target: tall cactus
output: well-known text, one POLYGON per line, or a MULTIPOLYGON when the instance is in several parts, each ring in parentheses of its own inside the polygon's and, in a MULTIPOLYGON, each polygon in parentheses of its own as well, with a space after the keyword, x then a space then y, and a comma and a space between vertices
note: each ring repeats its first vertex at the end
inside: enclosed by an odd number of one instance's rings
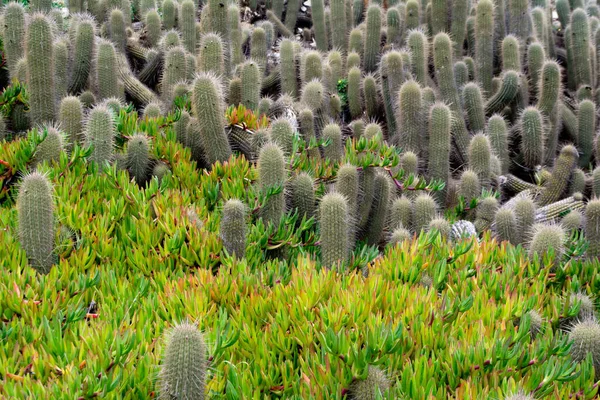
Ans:
POLYGON ((243 258, 245 254, 246 242, 246 218, 248 211, 247 206, 241 201, 237 199, 231 199, 224 203, 220 226, 220 234, 224 247, 230 255, 239 258, 243 258))
POLYGON ((42 14, 36 13, 30 17, 26 38, 27 81, 30 98, 30 114, 31 122, 35 124, 40 124, 46 122, 52 122, 55 118, 55 100, 54 83, 53 48, 52 44, 53 40, 51 25, 47 17, 42 14))
POLYGON ((414 75, 416 80, 422 85, 427 85, 429 52, 427 36, 419 30, 413 30, 408 33, 407 44, 411 51, 411 62, 412 72, 414 75))
POLYGON ((519 122, 519 127, 521 134, 521 153, 526 167, 533 169, 542 164, 544 159, 544 143, 543 132, 544 134, 543 118, 541 112, 535 107, 527 107, 521 114, 519 122))
POLYGON ((585 217, 586 221, 585 226, 585 236, 589 243, 589 246, 587 250, 587 255, 591 258, 600 258, 600 198, 591 199, 586 206, 585 213, 585 217))
POLYGON ((452 128, 454 140, 459 151, 459 155, 463 160, 466 156, 467 150, 469 143, 469 135, 465 123, 459 95, 456 85, 454 77, 452 55, 452 43, 449 36, 445 33, 439 33, 434 37, 433 46, 433 57, 437 80, 443 100, 448 103, 453 113, 453 126, 452 128))
POLYGON ((579 157, 577 149, 571 145, 565 145, 561 150, 559 156, 553 169, 551 177, 544 186, 545 188, 538 203, 543 206, 559 200, 567 188, 571 176, 574 169, 577 164, 579 157))
POLYGON ((406 150, 419 154, 422 146, 421 142, 423 130, 423 124, 422 95, 420 85, 415 81, 411 80, 404 83, 400 89, 398 99, 398 103, 397 107, 398 113, 396 120, 397 125, 402 127, 401 136, 397 134, 393 141, 397 145, 401 146, 406 150))
POLYGON ((451 139, 451 112, 448 106, 442 103, 436 103, 431 108, 429 114, 429 162, 428 169, 430 178, 442 181, 446 184, 445 189, 435 193, 438 204, 445 204, 446 189, 450 176, 450 161, 451 139))
POLYGON ((261 75, 260 70, 257 63, 253 61, 248 61, 242 65, 241 69, 242 89, 242 105, 256 113, 257 112, 260 99, 261 75))
POLYGON ((197 122, 200 133, 203 148, 205 149, 208 160, 212 165, 215 161, 225 162, 231 155, 231 148, 224 130, 225 125, 224 120, 225 110, 221 84, 218 78, 209 73, 199 73, 196 78, 193 84, 192 97, 192 110, 197 119, 197 122))
POLYGON ((379 61, 381 33, 382 18, 381 17, 382 12, 380 7, 375 4, 371 4, 367 10, 366 19, 366 36, 364 46, 364 68, 367 73, 375 72, 379 61))
POLYGON ((18 60, 24 55, 24 51, 25 37, 26 33, 25 10, 23 6, 20 2, 10 2, 5 6, 3 17, 3 34, 2 34, 4 49, 4 54, 8 68, 12 75, 18 60))
POLYGON ((571 15, 571 36, 570 41, 573 58, 573 65, 569 64, 569 69, 572 69, 574 73, 575 89, 582 85, 592 85, 592 77, 590 53, 590 31, 587 13, 582 9, 575 9, 571 15))
POLYGON ((196 6, 192 0, 185 0, 180 4, 179 21, 179 28, 182 38, 182 43, 186 50, 192 54, 196 54, 197 41, 196 18, 196 6))
POLYGON ((95 51, 95 39, 96 29, 94 20, 90 18, 82 18, 79 22, 77 28, 77 33, 74 45, 73 56, 72 70, 69 88, 69 93, 76 94, 84 90, 86 84, 92 69, 92 62, 95 51))
POLYGON ((111 42, 104 40, 100 40, 97 47, 96 62, 96 66, 95 70, 96 74, 96 80, 98 100, 101 100, 112 97, 120 97, 120 93, 118 79, 118 75, 116 69, 116 54, 114 46, 111 42))
POLYGON ((476 71, 478 79, 482 86, 485 93, 489 96, 492 90, 493 66, 494 52, 493 54, 494 34, 494 6, 491 0, 482 0, 477 3, 476 10, 475 32, 476 36, 476 47, 475 51, 476 71))
POLYGON ((166 53, 164 60, 163 74, 161 80, 161 91, 166 104, 170 104, 173 99, 174 95, 173 91, 176 84, 184 80, 186 76, 186 57, 184 47, 178 46, 169 49, 166 53))
POLYGON ((225 71, 225 67, 223 43, 221 39, 218 35, 211 33, 207 33, 202 36, 199 53, 197 59, 197 69, 204 72, 211 72, 218 76, 224 75, 225 71))
POLYGON ((85 129, 85 143, 93 148, 90 158, 90 161, 100 164, 112 161, 114 153, 114 142, 115 132, 113 114, 111 110, 104 106, 95 106, 90 112, 87 118, 85 129))
POLYGON ((593 152, 594 137, 596 133, 596 107, 593 101, 588 100, 584 100, 579 103, 578 122, 578 148, 580 153, 579 164, 583 169, 589 166, 593 152))

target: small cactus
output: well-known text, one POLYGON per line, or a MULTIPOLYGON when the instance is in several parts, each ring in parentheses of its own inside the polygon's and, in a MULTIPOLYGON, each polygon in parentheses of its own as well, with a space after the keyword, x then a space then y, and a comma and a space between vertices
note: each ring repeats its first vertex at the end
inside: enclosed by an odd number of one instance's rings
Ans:
POLYGON ((230 199, 224 204, 220 226, 220 234, 224 247, 229 254, 238 258, 243 258, 245 254, 246 240, 246 225, 247 207, 244 203, 237 199, 230 199))
POLYGON ((591 354, 594 370, 597 371, 595 377, 597 381, 600 377, 600 348, 599 344, 600 338, 600 325, 594 318, 588 318, 573 325, 569 333, 569 338, 573 343, 571 347, 571 355, 574 361, 579 362, 583 361, 587 358, 588 354, 591 354))
POLYGON ((208 365, 206 344, 203 336, 196 326, 189 323, 179 323, 167 335, 163 361, 159 376, 159 388, 160 396, 166 398, 196 399, 205 400, 205 384, 208 365))
POLYGON ((114 143, 115 131, 113 118, 113 114, 106 106, 96 106, 89 113, 85 128, 85 139, 86 145, 94 147, 90 156, 90 161, 100 164, 107 162, 111 162, 114 154, 114 143))
POLYGON ((148 138, 144 135, 140 134, 135 134, 129 141, 127 148, 127 167, 130 173, 133 177, 138 185, 142 186, 146 183, 150 169, 150 147, 148 138))
POLYGON ((258 177, 260 190, 264 196, 271 189, 281 188, 281 191, 268 197, 261 211, 261 216, 265 224, 272 223, 277 227, 283 215, 285 207, 285 199, 283 189, 285 182, 286 176, 284 156, 283 150, 277 145, 273 143, 266 143, 260 150, 258 161, 258 177))
POLYGON ((21 245, 29 259, 30 265, 40 273, 48 273, 54 262, 54 242, 55 234, 52 192, 52 186, 47 177, 37 172, 33 172, 25 176, 20 186, 17 201, 17 205, 19 225, 19 236, 21 245))
POLYGON ((348 388, 348 399, 357 400, 377 399, 378 394, 382 399, 387 396, 391 386, 390 382, 385 373, 380 368, 373 366, 369 366, 368 374, 365 380, 355 379, 348 388))
POLYGON ((555 260, 555 264, 558 264, 565 250, 564 245, 566 236, 563 228, 559 225, 535 224, 532 228, 532 237, 528 247, 529 251, 529 255, 532 259, 536 254, 541 258, 551 250, 554 252, 555 260))
POLYGON ((343 264, 347 261, 351 249, 350 238, 348 206, 344 196, 335 192, 325 194, 321 201, 319 211, 319 217, 321 237, 321 256, 323 266, 330 268, 340 263, 343 264))
POLYGON ((587 250, 587 255, 591 258, 600 258, 600 199, 596 198, 589 201, 585 210, 585 236, 589 242, 589 246, 587 250))

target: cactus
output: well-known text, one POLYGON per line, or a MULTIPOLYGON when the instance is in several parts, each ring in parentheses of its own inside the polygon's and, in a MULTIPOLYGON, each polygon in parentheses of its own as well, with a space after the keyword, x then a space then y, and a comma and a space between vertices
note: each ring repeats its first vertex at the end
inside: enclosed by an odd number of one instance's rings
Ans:
MULTIPOLYGON (((122 53, 124 52, 127 40, 125 17, 121 9, 113 9, 110 14, 108 25, 108 36, 115 46, 116 50, 122 53)), ((90 46, 89 42, 90 38, 89 27, 88 25, 83 32, 86 36, 86 40, 81 43, 81 48, 82 54, 86 54, 90 46)), ((79 28, 77 28, 77 37, 79 37, 79 28)))
POLYGON ((532 169, 543 163, 544 157, 543 118, 541 112, 535 107, 528 107, 523 110, 519 122, 519 127, 521 134, 521 154, 522 154, 525 166, 532 169))
POLYGON ((4 48, 4 54, 8 69, 12 75, 17 63, 24 55, 24 47, 26 34, 25 30, 26 26, 25 17, 25 10, 23 6, 20 2, 9 2, 5 7, 3 17, 3 31, 2 36, 4 48))
MULTIPOLYGON (((196 6, 192 0, 184 0, 180 5, 178 22, 179 20, 179 29, 181 33, 182 44, 189 53, 196 54, 197 39, 196 26, 196 6)), ((223 9, 223 13, 225 12, 224 7, 220 7, 223 9)), ((213 3, 213 0, 208 6, 213 3)))
POLYGON ((514 209, 517 225, 516 237, 517 241, 514 243, 518 244, 526 242, 529 238, 531 229, 535 222, 536 206, 532 199, 526 196, 521 196, 516 201, 514 205, 514 209))
POLYGON ((454 63, 453 70, 457 88, 463 88, 469 80, 469 75, 466 63, 463 61, 458 61, 454 63))
MULTIPOLYGON (((349 35, 348 56, 352 53, 356 53, 356 56, 358 56, 358 67, 360 64, 360 58, 363 52, 364 48, 363 32, 360 28, 355 28, 351 30, 349 35)), ((351 68, 350 64, 351 63, 347 62, 347 69, 351 68)))
POLYGON ((50 126, 44 128, 46 135, 44 139, 36 148, 34 159, 34 166, 44 162, 50 163, 54 161, 59 161, 60 155, 64 148, 63 139, 62 135, 55 127, 50 126))
POLYGON ((529 2, 526 0, 508 0, 508 34, 512 34, 519 38, 519 41, 526 42, 530 34, 530 25, 529 2))
POLYGON ((250 42, 251 57, 253 61, 257 63, 262 74, 262 75, 266 75, 267 53, 267 47, 266 34, 265 30, 261 27, 255 27, 252 32, 250 42))
POLYGON ((217 34, 208 33, 202 36, 200 45, 200 49, 197 61, 197 67, 200 71, 207 72, 211 72, 218 76, 225 74, 225 68, 223 44, 222 40, 217 34))
POLYGON ((113 112, 104 106, 95 106, 90 112, 87 118, 85 129, 85 143, 89 146, 94 146, 89 159, 93 162, 100 164, 112 161, 114 149, 114 143, 115 129, 113 123, 113 112))
POLYGON ((502 66, 504 71, 509 70, 513 70, 519 72, 522 70, 521 63, 521 53, 518 38, 512 35, 509 35, 504 38, 502 42, 502 66))
POLYGON ((161 91, 166 104, 170 104, 175 97, 173 92, 175 85, 185 79, 187 66, 186 65, 185 50, 179 46, 177 47, 173 47, 168 50, 165 56, 163 74, 161 78, 161 91))
POLYGON ((320 202, 319 213, 320 230, 321 254, 322 265, 328 268, 332 267, 339 263, 344 264, 348 259, 351 248, 350 238, 348 205, 344 196, 336 192, 332 192, 325 195, 320 202))
POLYGON ((192 109, 194 114, 198 119, 197 123, 200 131, 203 147, 207 153, 208 161, 212 164, 217 161, 224 162, 231 156, 231 149, 224 130, 224 117, 225 113, 223 99, 221 84, 218 78, 211 74, 207 73, 199 73, 193 83, 192 98, 192 109))
POLYGON ((60 39, 55 41, 53 46, 54 60, 54 74, 55 96, 57 103, 63 98, 67 96, 68 91, 69 79, 68 64, 69 66, 69 45, 67 40, 60 39))
POLYGON ((247 108, 251 110, 255 113, 258 112, 258 107, 260 99, 260 90, 261 74, 257 63, 253 61, 248 61, 241 66, 242 93, 242 104, 247 108))
POLYGON ((450 37, 445 33, 439 33, 434 37, 433 46, 433 54, 436 76, 443 100, 448 103, 453 113, 452 126, 453 136, 459 152, 459 157, 463 159, 465 158, 469 144, 469 135, 463 117, 463 112, 458 91, 456 87, 453 70, 451 42, 450 37))
POLYGON ((478 174, 474 171, 469 169, 465 169, 461 175, 459 185, 459 196, 462 196, 464 198, 467 205, 471 203, 472 200, 478 198, 481 193, 481 185, 480 180, 478 174))
POLYGON ((511 208, 500 208, 496 213, 493 226, 495 233, 500 241, 507 241, 514 245, 519 244, 519 227, 515 213, 511 208))
POLYGON ((394 246, 403 242, 411 239, 411 235, 409 231, 402 227, 401 227, 394 229, 394 230, 390 236, 388 242, 387 246, 394 246))
POLYGON ((386 174, 380 173, 375 176, 373 186, 374 197, 369 215, 367 224, 365 228, 367 245, 378 245, 382 237, 383 229, 385 225, 389 206, 389 200, 391 192, 391 187, 390 178, 386 174))
POLYGON ((497 199, 494 197, 484 197, 478 204, 476 210, 476 218, 474 224, 478 232, 482 232, 490 228, 495 218, 496 213, 499 207, 497 199))
POLYGON ((592 85, 592 75, 590 55, 590 33, 587 13, 582 9, 577 9, 572 12, 570 25, 571 27, 571 38, 570 45, 573 57, 573 61, 572 67, 568 70, 573 70, 575 87, 576 89, 581 85, 592 85))
POLYGON ((386 398, 390 389, 390 383, 384 372, 376 366, 369 366, 367 378, 363 380, 354 379, 353 381, 348 389, 348 398, 351 400, 373 399, 381 398, 386 398))
POLYGON ((587 203, 585 211, 585 236, 589 243, 587 254, 590 258, 600 258, 600 199, 594 198, 587 203))
POLYGON ((527 51, 527 58, 529 78, 531 83, 532 94, 536 97, 539 92, 539 88, 541 72, 543 67, 546 56, 543 46, 537 42, 533 42, 529 44, 527 51))
POLYGON ((434 199, 430 195, 425 193, 426 194, 421 194, 416 197, 413 204, 413 210, 412 217, 413 229, 418 235, 420 231, 427 228, 431 220, 436 217, 437 205, 434 199))
POLYGON ((340 161, 343 154, 342 135, 340 126, 334 123, 330 123, 325 126, 322 131, 322 136, 324 140, 329 141, 328 145, 324 147, 324 157, 332 161, 340 161))
POLYGON ((96 66, 95 70, 98 99, 101 100, 112 97, 120 97, 117 71, 116 70, 116 54, 114 46, 111 42, 104 40, 98 41, 96 60, 96 66))
POLYGON ((181 46, 181 40, 180 35, 178 31, 173 29, 164 33, 159 44, 159 46, 165 51, 173 47, 181 46))
POLYGON ((405 17, 405 25, 407 30, 414 29, 418 28, 420 24, 420 6, 418 0, 409 0, 406 2, 405 17))
POLYGON ((400 166, 404 171, 407 176, 411 174, 417 176, 419 171, 419 162, 417 154, 411 151, 406 151, 401 155, 400 160, 400 166))
POLYGON ((397 198, 391 203, 390 208, 389 218, 388 225, 390 230, 394 230, 400 227, 409 228, 412 224, 412 210, 413 206, 411 200, 405 196, 397 198))
POLYGON ((227 15, 227 21, 229 28, 229 62, 232 68, 240 64, 244 61, 244 56, 242 50, 242 32, 240 24, 240 11, 238 6, 233 4, 228 6, 227 15))
POLYGON ((159 376, 159 388, 160 396, 166 398, 182 398, 205 400, 205 384, 208 366, 207 355, 207 349, 203 335, 196 326, 189 323, 180 323, 175 326, 167 336, 163 360, 159 376))
MULTIPOLYGON (((305 108, 300 111, 298 117, 300 133, 306 144, 308 146, 313 138, 315 138, 315 126, 314 115, 311 109, 305 108)), ((318 158, 320 157, 319 148, 313 148, 308 150, 309 157, 318 158)))
POLYGON ((280 44, 281 76, 281 93, 287 94, 297 99, 298 93, 297 60, 292 40, 287 39, 283 39, 280 44))
POLYGON ((403 29, 403 16, 401 16, 400 11, 396 8, 392 7, 387 9, 386 15, 387 29, 387 43, 394 45, 400 45, 401 38, 403 29))
POLYGON ((363 97, 365 101, 365 109, 367 118, 374 119, 376 118, 379 109, 378 86, 376 78, 370 74, 365 76, 362 83, 362 87, 363 97))
POLYGON ((434 35, 440 32, 448 32, 448 19, 450 10, 448 9, 448 5, 446 1, 440 0, 431 0, 431 31, 433 35, 434 35))
POLYGON ((25 49, 27 64, 27 81, 30 100, 30 117, 32 123, 41 123, 54 121, 55 115, 55 107, 54 76, 52 34, 50 23, 48 19, 44 15, 36 13, 30 17, 29 24, 27 29, 25 49))
POLYGON ((502 173, 507 174, 510 162, 508 147, 508 131, 505 119, 499 115, 494 115, 489 118, 486 132, 490 142, 493 152, 500 158, 502 173))
POLYGON ((579 166, 583 168, 588 167, 592 158, 594 136, 596 133, 596 108, 594 102, 588 100, 584 100, 579 103, 578 122, 577 124, 578 128, 578 142, 577 144, 580 155, 579 162, 579 166))
MULTIPOLYGON (((74 57, 70 82, 69 87, 69 93, 75 94, 84 89, 90 73, 91 72, 93 56, 95 52, 95 25, 92 19, 85 18, 80 20, 77 27, 76 39, 74 43, 74 57)), ((119 11, 114 9, 112 14, 119 11)), ((121 48, 116 44, 116 48, 121 48)))
POLYGON ((321 51, 327 51, 328 47, 328 36, 326 28, 324 0, 315 0, 311 2, 312 19, 313 21, 315 40, 317 45, 317 49, 321 51))
POLYGON ((451 230, 450 241, 457 241, 463 239, 468 239, 473 237, 477 238, 477 234, 475 226, 469 221, 463 220, 459 220, 452 225, 451 230))
POLYGON ((483 100, 481 91, 478 85, 472 82, 468 82, 464 87, 462 93, 464 107, 466 111, 467 119, 471 131, 476 132, 482 132, 485 128, 485 116, 483 108, 483 100))
POLYGON ((230 255, 239 258, 243 258, 245 254, 246 242, 246 218, 248 210, 245 204, 241 201, 237 199, 230 199, 224 203, 220 225, 220 236, 224 247, 230 255))
POLYGON ((146 183, 150 169, 150 151, 148 138, 144 135, 140 134, 136 134, 129 140, 127 148, 127 155, 126 164, 129 171, 138 185, 142 186, 146 183))
POLYGON ((297 211, 300 219, 306 218, 307 219, 312 218, 315 214, 316 201, 315 196, 313 180, 312 176, 305 172, 302 172, 295 177, 290 183, 291 201, 292 210, 297 211))
POLYGON ((501 88, 485 103, 485 109, 486 115, 490 115, 494 113, 499 112, 515 98, 519 92, 520 80, 518 73, 511 70, 509 70, 503 73, 501 88))
POLYGON ((565 250, 564 246, 565 238, 565 234, 564 230, 560 225, 534 224, 531 229, 532 231, 532 237, 530 242, 528 245, 529 257, 533 258, 537 254, 541 258, 552 250, 555 257, 555 266, 559 263, 562 256, 565 250))
POLYGON ((366 17, 366 34, 364 46, 364 66, 365 72, 370 73, 375 72, 379 61, 378 57, 380 52, 381 16, 381 8, 375 4, 370 4, 367 10, 366 17))
POLYGON ((478 80, 481 84, 484 92, 489 95, 492 89, 493 67, 494 22, 494 5, 491 0, 482 0, 477 3, 476 10, 475 32, 476 36, 475 61, 476 61, 476 73, 478 80))
MULTIPOLYGON (((286 177, 284 154, 281 148, 277 145, 273 143, 267 143, 261 148, 258 160, 258 168, 259 184, 260 190, 263 196, 271 189, 278 187, 282 189, 284 185, 286 177)), ((277 226, 283 215, 285 204, 285 199, 283 190, 280 193, 269 196, 261 210, 261 216, 265 224, 271 223, 277 226)))
POLYGON ((399 132, 392 140, 393 144, 401 145, 405 149, 418 155, 423 145, 421 142, 423 131, 423 126, 422 122, 423 118, 422 99, 422 95, 420 85, 415 81, 409 80, 402 85, 399 92, 397 109, 398 113, 396 117, 396 125, 402 127, 401 138, 399 132))
MULTIPOLYGON (((350 164, 345 164, 340 166, 336 177, 335 188, 336 191, 345 197, 348 209, 348 214, 351 216, 355 216, 358 209, 359 185, 359 175, 356 167, 350 164)), ((354 238, 355 226, 355 221, 350 218, 349 225, 350 239, 354 238)))
POLYGON ((286 156, 290 155, 293 149, 294 135, 294 130, 288 119, 284 118, 278 118, 271 123, 270 130, 270 136, 273 142, 279 146, 283 151, 286 156))
POLYGON ((361 70, 357 67, 352 67, 348 72, 348 76, 347 80, 348 84, 347 91, 348 105, 351 117, 355 119, 355 118, 359 118, 362 114, 363 107, 362 106, 362 99, 360 87, 361 81, 361 70))
POLYGON ((342 51, 346 50, 348 46, 348 22, 346 19, 346 7, 350 5, 344 0, 331 0, 330 3, 332 17, 335 21, 335 29, 331 29, 331 41, 333 48, 336 48, 342 51))
POLYGON ((438 217, 431 220, 428 227, 428 232, 437 232, 443 240, 447 240, 451 234, 451 227, 449 222, 443 217, 438 217))
MULTIPOLYGON (((451 18, 451 25, 450 32, 453 39, 454 51, 454 57, 458 59, 462 58, 463 50, 463 45, 465 40, 466 28, 466 24, 469 8, 469 2, 466 0, 457 0, 452 3, 451 18)), ((505 36, 503 32, 501 37, 505 36)))
POLYGON ((38 172, 26 174, 19 188, 17 203, 19 240, 28 258, 30 265, 40 273, 44 274, 49 272, 55 261, 54 250, 55 226, 52 193, 52 185, 46 176, 38 172))
POLYGON ((162 104, 154 101, 147 104, 142 111, 142 117, 147 119, 158 118, 162 115, 162 104))
POLYGON ((429 52, 428 47, 428 40, 426 35, 419 30, 413 30, 408 33, 407 44, 411 51, 411 68, 416 80, 422 85, 427 85, 429 52))
POLYGON ((591 358, 594 367, 596 380, 600 379, 600 348, 598 344, 600 336, 600 325, 594 318, 588 318, 574 324, 571 328, 569 334, 569 340, 573 343, 570 349, 571 355, 574 361, 579 362, 585 361, 589 354, 591 358))
MULTIPOLYGON (((439 180, 447 184, 450 177, 450 161, 451 139, 451 111, 447 105, 440 103, 436 103, 431 107, 429 115, 429 159, 428 170, 431 179, 439 180)), ((444 190, 439 191, 435 194, 438 204, 445 204, 446 191, 444 187, 444 190)))
POLYGON ((584 218, 582 213, 578 210, 571 210, 568 214, 564 216, 560 223, 564 230, 568 233, 579 230, 583 225, 583 220, 584 218))
POLYGON ((469 168, 475 172, 478 176, 482 187, 488 188, 490 186, 491 172, 491 168, 490 161, 492 153, 489 138, 485 135, 480 133, 474 136, 473 137, 469 146, 468 153, 469 168))
POLYGON ((165 30, 175 29, 177 25, 178 9, 178 3, 174 0, 164 0, 161 7, 162 11, 162 25, 165 30))
POLYGON ((551 177, 544 185, 545 189, 539 200, 539 205, 547 205, 560 199, 562 195, 565 191, 570 180, 571 175, 578 161, 579 156, 576 148, 571 145, 565 145, 561 150, 559 156, 553 169, 551 177))
POLYGON ((321 79, 323 76, 323 67, 322 63, 321 54, 317 51, 310 50, 303 53, 301 59, 300 75, 303 83, 304 84, 313 80, 314 79, 321 79))

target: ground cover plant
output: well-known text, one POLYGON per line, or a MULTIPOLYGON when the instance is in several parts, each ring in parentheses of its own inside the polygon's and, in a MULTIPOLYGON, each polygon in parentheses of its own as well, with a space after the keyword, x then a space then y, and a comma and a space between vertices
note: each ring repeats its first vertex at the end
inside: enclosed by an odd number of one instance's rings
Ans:
POLYGON ((378 1, 218 0, 74 0, 64 4, 43 0, 3 2, 0 29, 2 61, 0 109, 0 398, 239 399, 485 399, 597 398, 600 375, 600 330, 596 307, 600 286, 600 145, 598 130, 600 15, 598 4, 580 0, 378 1))

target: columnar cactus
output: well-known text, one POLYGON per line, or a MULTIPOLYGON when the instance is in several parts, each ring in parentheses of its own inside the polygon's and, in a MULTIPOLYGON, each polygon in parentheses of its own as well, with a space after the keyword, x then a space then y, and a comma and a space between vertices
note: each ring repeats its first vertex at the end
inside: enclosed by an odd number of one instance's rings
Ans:
POLYGON ((67 139, 67 147, 77 144, 81 144, 81 136, 83 129, 83 106, 79 98, 72 96, 67 96, 62 99, 60 103, 59 116, 59 122, 62 130, 66 133, 67 139))
POLYGON ((465 39, 466 29, 466 23, 470 6, 468 0, 457 0, 452 3, 451 18, 451 27, 450 32, 453 39, 454 51, 454 57, 459 60, 463 54, 463 47, 465 39))
POLYGON ((350 216, 348 212, 348 206, 346 198, 342 195, 336 192, 332 192, 325 195, 321 200, 319 209, 319 213, 321 252, 322 265, 328 268, 334 267, 339 264, 343 264, 347 261, 351 249, 349 223, 350 216))
POLYGON ((193 84, 192 97, 192 110, 197 119, 197 122, 201 135, 203 146, 207 154, 208 160, 211 164, 217 161, 224 162, 231 156, 231 149, 224 130, 224 119, 225 111, 221 83, 218 78, 209 73, 199 73, 196 78, 193 84))
POLYGON ((323 127, 322 134, 323 139, 330 143, 324 147, 324 157, 332 161, 340 161, 343 155, 342 134, 341 129, 339 125, 334 123, 330 123, 323 127))
POLYGON ((577 149, 571 145, 565 145, 561 150, 552 172, 551 176, 544 186, 545 188, 539 200, 539 205, 547 205, 556 201, 559 200, 567 188, 571 176, 574 169, 577 164, 579 157, 577 149))
POLYGON ((582 85, 592 85, 592 75, 590 53, 590 32, 588 18, 586 13, 583 9, 579 8, 572 12, 571 17, 571 36, 570 41, 573 58, 573 64, 569 64, 569 69, 573 71, 574 75, 575 89, 582 85))
MULTIPOLYGON (((196 54, 197 39, 196 22, 196 6, 192 0, 184 0, 180 5, 180 9, 178 21, 179 21, 179 27, 182 37, 182 43, 186 50, 192 54, 196 54)), ((225 7, 222 5, 222 13, 226 13, 225 7)), ((215 1, 211 1, 209 6, 215 1)))
POLYGON ((594 198, 588 202, 585 211, 585 236, 589 242, 589 246, 587 250, 587 256, 594 258, 600 258, 600 199, 594 198))
POLYGON ((4 9, 3 20, 3 31, 2 35, 4 48, 4 54, 9 71, 13 72, 18 60, 24 55, 25 36, 26 34, 25 10, 23 6, 20 2, 9 2, 4 9))
POLYGON ((375 176, 373 187, 374 193, 374 197, 370 212, 366 229, 366 240, 369 245, 378 245, 382 237, 383 229, 385 225, 389 207, 389 200, 391 193, 391 184, 389 176, 386 174, 380 173, 375 176))
POLYGON ((290 183, 291 201, 292 210, 296 210, 300 219, 307 218, 305 219, 312 218, 315 214, 316 203, 313 177, 306 172, 302 172, 292 179, 290 183))
POLYGON ((217 34, 207 33, 202 36, 197 62, 197 69, 204 72, 211 72, 219 77, 225 74, 225 67, 223 43, 221 39, 217 34))
POLYGON ((311 7, 314 30, 315 39, 317 47, 320 51, 327 51, 329 47, 328 42, 328 33, 326 28, 324 0, 315 0, 311 2, 311 7))
POLYGON ((241 201, 237 199, 231 199, 226 201, 223 207, 220 225, 220 236, 224 247, 230 255, 239 258, 243 258, 245 254, 246 242, 246 220, 248 209, 246 205, 241 201))
POLYGON ((98 100, 101 100, 112 97, 120 97, 121 94, 119 90, 118 75, 116 69, 116 54, 114 46, 111 42, 104 40, 100 40, 97 47, 96 62, 96 66, 95 70, 96 74, 96 80, 98 100))
POLYGON ((267 143, 261 148, 258 160, 258 175, 260 191, 265 196, 269 190, 281 188, 280 193, 269 196, 260 211, 262 219, 266 224, 271 223, 277 226, 282 218, 285 207, 285 199, 283 189, 286 177, 284 154, 281 148, 277 145, 273 143, 267 143))
POLYGON ((555 264, 559 263, 564 251, 565 233, 563 228, 559 225, 535 224, 532 228, 532 235, 530 243, 528 245, 529 251, 529 255, 532 259, 536 254, 541 258, 549 252, 553 250, 555 264))
POLYGON ((241 66, 242 94, 242 105, 256 113, 257 112, 260 99, 261 73, 258 64, 253 61, 248 61, 241 66))
POLYGON ((394 143, 400 145, 407 150, 419 154, 422 147, 421 141, 423 132, 423 118, 424 114, 422 108, 422 95, 420 85, 415 81, 410 80, 404 83, 399 91, 397 108, 398 112, 396 119, 397 126, 402 126, 401 132, 397 133, 396 137, 392 139, 394 143), (397 136, 401 133, 401 137, 397 136))
POLYGON ((493 226, 496 234, 499 240, 503 241, 507 241, 514 245, 519 244, 519 228, 515 214, 513 210, 509 208, 500 208, 496 213, 493 226))
MULTIPOLYGON (((92 62, 95 51, 95 24, 92 18, 81 18, 77 26, 77 34, 74 44, 72 70, 69 88, 69 92, 76 95, 84 89, 92 69, 92 62)), ((113 10, 115 12, 120 10, 113 10)))
POLYGON ((161 80, 161 91, 166 104, 170 104, 174 97, 173 91, 176 84, 186 79, 186 70, 187 68, 185 51, 183 47, 177 46, 169 49, 166 53, 164 61, 163 73, 161 80))
POLYGON ((413 30, 408 33, 407 44, 411 51, 411 68, 416 80, 422 85, 427 85, 429 52, 427 36, 420 30, 413 30))
POLYGON ((491 166, 490 162, 492 153, 489 138, 485 135, 480 133, 474 136, 471 140, 468 151, 469 168, 473 170, 479 177, 482 187, 490 187, 491 171, 491 166))
POLYGON ((426 194, 421 194, 416 197, 413 204, 413 210, 412 217, 413 229, 415 233, 419 234, 421 230, 426 229, 429 225, 430 221, 436 217, 437 205, 434 199, 430 195, 425 193, 426 194))
POLYGON ((577 144, 580 155, 579 164, 582 168, 588 167, 592 158, 594 137, 596 133, 596 107, 593 101, 588 100, 584 100, 579 103, 578 122, 578 144, 577 144))
MULTIPOLYGON (((451 126, 451 113, 449 107, 441 103, 436 103, 431 107, 429 115, 429 162, 428 169, 430 178, 444 182, 447 185, 450 175, 451 126)), ((435 194, 437 200, 439 204, 444 204, 446 192, 445 188, 435 194)))
POLYGON ((52 193, 52 185, 46 176, 37 172, 32 172, 25 176, 20 186, 17 199, 17 206, 19 225, 19 237, 22 248, 24 249, 30 264, 34 268, 40 273, 48 273, 55 261, 54 250, 55 226, 52 193))
POLYGON ((283 39, 280 44, 280 57, 281 63, 280 62, 281 75, 281 90, 282 94, 287 94, 297 99, 298 93, 297 61, 293 43, 290 39, 283 39))
MULTIPOLYGON (((122 53, 125 51, 125 47, 127 38, 126 33, 126 25, 125 18, 124 14, 122 10, 117 8, 112 10, 109 17, 108 28, 109 37, 115 46, 118 51, 122 53)), ((81 52, 88 48, 86 45, 88 39, 86 39, 86 43, 82 43, 83 46, 81 52)), ((89 33, 85 32, 86 36, 89 36, 89 33)), ((89 27, 84 30, 89 31, 89 27)))
POLYGON ((485 128, 485 115, 483 107, 483 99, 480 88, 476 83, 470 82, 464 86, 462 92, 463 102, 466 113, 467 121, 472 132, 483 132, 485 128))
POLYGON ((595 378, 600 379, 600 353, 598 344, 600 339, 600 325, 594 318, 588 318, 581 321, 579 321, 570 329, 569 338, 573 343, 571 350, 571 355, 576 362, 581 362, 585 360, 590 353, 595 372, 595 378))
POLYGON ((476 71, 478 79, 482 86, 485 93, 489 95, 492 90, 493 66, 494 21, 494 3, 490 0, 482 0, 477 3, 476 10, 476 21, 475 25, 476 41, 475 58, 477 70, 476 71))
POLYGON ((391 386, 389 380, 383 371, 377 367, 373 366, 369 366, 369 371, 366 379, 362 380, 355 379, 348 389, 348 397, 353 400, 366 399, 375 399, 380 397, 385 398, 387 396, 391 386))
POLYGON ((366 19, 366 35, 364 47, 364 68, 367 73, 371 73, 376 71, 380 51, 381 19, 382 10, 377 4, 372 4, 367 8, 366 19))
POLYGON ((521 154, 523 155, 524 165, 532 169, 543 163, 544 157, 544 133, 543 118, 541 112, 535 107, 527 107, 521 114, 519 122, 519 127, 521 134, 521 154))
POLYGON ((203 335, 195 325, 186 322, 176 325, 167 335, 163 361, 159 376, 159 391, 162 398, 182 398, 205 400, 205 385, 208 366, 207 349, 203 335))
POLYGON ((30 116, 32 124, 39 123, 50 122, 55 119, 55 100, 54 83, 53 48, 52 44, 53 40, 51 25, 47 17, 42 14, 34 13, 30 18, 26 36, 25 51, 27 63, 27 81, 30 98, 30 116))

